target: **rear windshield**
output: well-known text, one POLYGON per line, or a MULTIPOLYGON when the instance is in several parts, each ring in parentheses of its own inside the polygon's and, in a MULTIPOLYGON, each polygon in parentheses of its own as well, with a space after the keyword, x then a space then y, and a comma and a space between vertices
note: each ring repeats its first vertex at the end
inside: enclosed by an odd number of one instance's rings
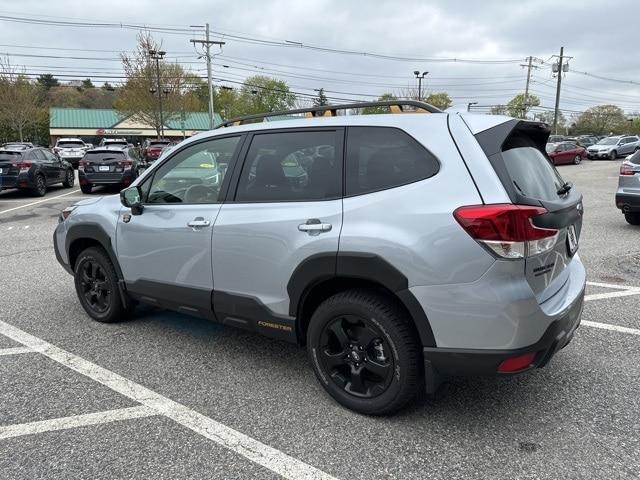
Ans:
POLYGON ((534 198, 542 200, 558 200, 557 190, 565 183, 555 168, 541 151, 532 146, 521 146, 503 151, 502 156, 504 160, 506 168, 515 188, 523 195, 530 198, 534 198))
POLYGON ((100 162, 112 160, 119 160, 125 157, 124 152, 115 151, 113 152, 89 152, 84 156, 83 160, 91 162, 100 162))
POLYGON ((634 164, 639 165, 640 165, 640 150, 638 150, 628 158, 628 161, 634 164))
POLYGON ((22 154, 18 152, 0 152, 0 161, 1 161, 12 160, 10 161, 20 160, 22 156, 22 154))
POLYGON ((170 142, 168 141, 151 141, 150 143, 149 141, 149 146, 157 146, 161 147, 169 145, 170 142))
POLYGON ((85 146, 84 143, 75 141, 59 141, 57 144, 58 147, 69 148, 81 148, 85 146))

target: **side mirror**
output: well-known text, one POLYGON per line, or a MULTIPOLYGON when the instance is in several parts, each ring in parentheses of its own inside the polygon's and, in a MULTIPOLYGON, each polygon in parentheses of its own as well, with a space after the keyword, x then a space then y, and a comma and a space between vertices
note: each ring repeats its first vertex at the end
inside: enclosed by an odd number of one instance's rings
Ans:
POLYGON ((131 213, 134 215, 138 215, 142 214, 143 210, 142 199, 142 195, 141 190, 139 186, 133 186, 120 191, 120 197, 122 205, 131 209, 131 213))

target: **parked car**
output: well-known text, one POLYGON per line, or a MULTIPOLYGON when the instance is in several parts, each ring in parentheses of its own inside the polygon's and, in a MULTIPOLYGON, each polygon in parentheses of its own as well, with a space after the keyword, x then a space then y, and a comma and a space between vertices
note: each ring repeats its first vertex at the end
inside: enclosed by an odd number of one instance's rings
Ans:
POLYGON ((79 162, 82 158, 87 150, 86 144, 80 138, 59 138, 57 141, 53 151, 58 157, 72 164, 74 168, 77 167, 79 162))
POLYGON ((22 150, 34 147, 33 143, 29 142, 9 142, 11 143, 7 143, 3 144, 2 148, 8 150, 22 150))
POLYGON ((80 186, 83 193, 91 193, 93 187, 97 185, 119 185, 124 188, 129 185, 137 178, 139 171, 140 163, 138 159, 136 150, 132 148, 121 148, 119 145, 96 148, 87 152, 79 164, 78 172, 80 186))
POLYGON ((618 187, 615 198, 617 208, 621 210, 627 222, 632 225, 640 225, 640 151, 636 151, 635 153, 627 157, 622 163, 620 169, 618 187))
POLYGON ((125 138, 104 138, 99 142, 99 147, 116 147, 120 146, 122 148, 126 148, 133 147, 129 143, 125 138))
POLYGON ((166 139, 146 139, 143 145, 142 156, 144 161, 149 164, 153 162, 158 159, 162 152, 165 148, 169 147, 172 142, 166 139))
POLYGON ((555 165, 568 164, 574 164, 578 165, 586 156, 586 149, 572 142, 562 142, 560 143, 547 143, 546 148, 547 153, 555 165))
MULTIPOLYGON (((582 223, 582 196, 564 180, 549 161, 544 149, 549 132, 545 124, 496 116, 445 113, 420 102, 398 101, 392 105, 415 106, 432 113, 317 117, 245 125, 256 118, 238 119, 181 143, 117 196, 108 196, 66 209, 55 232, 56 259, 74 276, 79 302, 91 318, 105 323, 122 320, 138 300, 304 345, 320 385, 339 403, 364 414, 387 414, 409 403, 422 388, 434 393, 443 378, 455 375, 512 375, 546 365, 553 355, 569 343, 581 320, 586 274, 577 252, 582 223), (289 158, 307 157, 307 182, 292 184, 284 171, 289 158), (203 152, 225 168, 215 181, 213 163, 199 161, 203 152), (191 169, 188 178, 178 172, 186 165, 191 169)), ((388 107, 391 101, 348 105, 341 108, 388 107)), ((315 112, 330 106, 289 113, 315 112)))
POLYGON ((594 145, 600 140, 596 137, 587 135, 583 135, 576 138, 578 145, 579 145, 585 148, 585 149, 592 145, 594 145))
POLYGON ((550 135, 548 139, 548 142, 551 143, 557 143, 565 141, 568 138, 562 135, 550 135))
POLYGON ((65 187, 69 188, 74 185, 75 175, 72 165, 67 161, 57 157, 47 149, 38 147, 10 149, 6 148, 0 149, 0 190, 9 189, 29 190, 34 196, 45 196, 48 186, 61 183, 65 187))
POLYGON ((620 156, 624 156, 632 153, 635 151, 640 150, 640 138, 637 136, 613 136, 602 139, 598 143, 587 148, 587 154, 588 158, 598 159, 607 158, 611 160, 614 160, 620 156))

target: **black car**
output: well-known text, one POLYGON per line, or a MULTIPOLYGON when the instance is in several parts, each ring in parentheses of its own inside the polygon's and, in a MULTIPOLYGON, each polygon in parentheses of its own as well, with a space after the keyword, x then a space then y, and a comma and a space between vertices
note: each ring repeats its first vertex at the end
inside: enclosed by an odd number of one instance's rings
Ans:
POLYGON ((75 178, 72 165, 68 162, 57 157, 47 149, 38 147, 30 148, 0 149, 0 190, 17 188, 27 190, 36 196, 44 196, 48 186, 61 183, 68 188, 73 186, 75 178))
POLYGON ((98 185, 118 185, 125 187, 131 184, 137 177, 141 166, 136 149, 128 147, 124 148, 114 147, 100 147, 88 151, 79 163, 78 169, 80 186, 83 193, 91 193, 93 186, 98 185))

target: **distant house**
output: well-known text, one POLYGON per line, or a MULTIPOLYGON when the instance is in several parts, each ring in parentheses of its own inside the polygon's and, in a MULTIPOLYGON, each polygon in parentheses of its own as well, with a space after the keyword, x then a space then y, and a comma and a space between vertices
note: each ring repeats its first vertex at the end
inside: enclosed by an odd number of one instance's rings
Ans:
MULTIPOLYGON (((157 134, 154 128, 141 122, 135 121, 129 117, 121 117, 116 110, 104 109, 61 108, 52 107, 49 111, 49 131, 52 145, 60 137, 72 137, 81 138, 84 142, 98 144, 103 137, 123 137, 134 144, 142 141, 147 138, 155 138, 157 134)), ((165 137, 177 140, 192 136, 197 133, 209 130, 209 118, 207 112, 186 112, 183 119, 169 120, 164 127, 165 137)), ((222 121, 219 115, 215 113, 214 124, 218 125, 222 121)))

